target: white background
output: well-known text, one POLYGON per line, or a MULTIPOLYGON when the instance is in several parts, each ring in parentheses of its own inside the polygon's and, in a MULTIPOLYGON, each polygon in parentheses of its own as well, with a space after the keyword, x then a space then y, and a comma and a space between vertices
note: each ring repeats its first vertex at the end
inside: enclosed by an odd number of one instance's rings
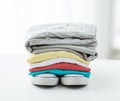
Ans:
POLYGON ((97 27, 97 31, 98 49, 97 47, 98 53, 100 58, 113 58, 115 55, 114 59, 115 58, 119 55, 117 54, 113 54, 114 52, 114 48, 116 49, 120 49, 119 42, 119 24, 119 10, 120 4, 119 0, 0 0, 0 54, 22 54, 26 52, 24 45, 24 37, 27 29, 31 26, 49 23, 70 22, 78 22, 82 23, 95 24, 97 27))

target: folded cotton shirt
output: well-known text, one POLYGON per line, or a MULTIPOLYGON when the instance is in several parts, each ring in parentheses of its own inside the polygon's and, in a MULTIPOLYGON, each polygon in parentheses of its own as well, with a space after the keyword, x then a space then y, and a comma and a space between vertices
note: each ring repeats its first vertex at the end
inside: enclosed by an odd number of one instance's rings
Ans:
POLYGON ((52 69, 50 70, 55 69, 67 70, 71 70, 82 71, 90 72, 90 68, 87 68, 83 66, 75 64, 64 62, 59 62, 61 63, 56 63, 51 65, 47 65, 42 67, 34 67, 29 69, 30 72, 33 72, 43 70, 49 70, 52 69))
POLYGON ((81 62, 85 64, 89 64, 90 62, 85 60, 73 53, 65 51, 54 51, 50 52, 46 52, 37 54, 31 54, 29 57, 27 61, 29 62, 27 63, 33 64, 31 63, 36 63, 48 60, 58 58, 68 58, 76 60, 81 62))
POLYGON ((39 53, 46 52, 50 51, 63 50, 75 53, 76 54, 82 58, 89 61, 93 60, 97 57, 97 53, 95 47, 97 46, 96 35, 96 27, 92 25, 82 24, 75 24, 69 23, 67 24, 63 23, 59 24, 61 23, 57 24, 52 24, 37 26, 30 28, 30 31, 29 29, 26 36, 26 40, 25 45, 27 50, 32 53, 39 53))

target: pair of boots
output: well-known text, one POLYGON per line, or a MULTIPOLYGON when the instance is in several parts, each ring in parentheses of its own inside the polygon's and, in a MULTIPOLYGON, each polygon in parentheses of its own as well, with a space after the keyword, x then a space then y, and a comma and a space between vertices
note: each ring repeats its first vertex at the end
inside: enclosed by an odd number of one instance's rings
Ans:
POLYGON ((63 76, 57 76, 54 74, 41 74, 34 77, 31 77, 31 81, 34 85, 47 86, 55 86, 59 84, 57 83, 61 83, 62 85, 69 86, 78 86, 87 85, 89 81, 89 78, 86 77, 82 75, 74 74, 67 74, 63 76))

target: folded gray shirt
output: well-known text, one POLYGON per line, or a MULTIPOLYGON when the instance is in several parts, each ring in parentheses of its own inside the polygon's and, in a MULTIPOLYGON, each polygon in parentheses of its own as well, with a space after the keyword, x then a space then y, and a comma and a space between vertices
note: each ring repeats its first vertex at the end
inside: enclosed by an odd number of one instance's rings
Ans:
POLYGON ((49 24, 32 27, 29 29, 26 35, 26 40, 25 45, 27 50, 32 53, 38 53, 52 51, 63 50, 73 52, 78 55, 85 59, 86 60, 90 61, 95 59, 97 56, 96 48, 97 44, 96 37, 96 27, 92 25, 82 24, 70 23, 66 24, 64 23, 61 23, 57 24, 49 24))

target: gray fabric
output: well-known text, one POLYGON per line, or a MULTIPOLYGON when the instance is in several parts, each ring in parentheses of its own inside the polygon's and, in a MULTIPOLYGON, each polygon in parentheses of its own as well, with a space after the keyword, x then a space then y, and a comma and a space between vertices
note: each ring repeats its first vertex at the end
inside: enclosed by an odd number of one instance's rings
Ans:
POLYGON ((41 39, 31 39, 30 42, 31 45, 46 45, 44 46, 49 45, 69 45, 82 46, 97 46, 97 42, 96 39, 84 39, 86 40, 82 39, 84 40, 76 39, 68 38, 64 39, 52 38, 45 38, 41 39))
POLYGON ((25 37, 26 41, 34 37, 35 38, 45 38, 52 37, 56 38, 54 37, 61 38, 74 38, 83 39, 88 38, 92 39, 90 38, 95 38, 96 36, 96 27, 92 25, 83 24, 77 23, 67 23, 69 24, 63 23, 60 23, 56 24, 49 24, 34 26, 30 28, 27 32, 25 37))
POLYGON ((28 51, 32 53, 38 53, 50 51, 60 50, 73 51, 75 53, 76 53, 81 56, 81 53, 84 58, 84 59, 89 61, 94 60, 97 56, 96 48, 97 44, 96 37, 96 27, 92 26, 94 25, 78 24, 72 24, 68 23, 70 24, 51 24, 38 26, 34 27, 29 30, 28 30, 27 34, 26 41, 25 45, 28 51))

